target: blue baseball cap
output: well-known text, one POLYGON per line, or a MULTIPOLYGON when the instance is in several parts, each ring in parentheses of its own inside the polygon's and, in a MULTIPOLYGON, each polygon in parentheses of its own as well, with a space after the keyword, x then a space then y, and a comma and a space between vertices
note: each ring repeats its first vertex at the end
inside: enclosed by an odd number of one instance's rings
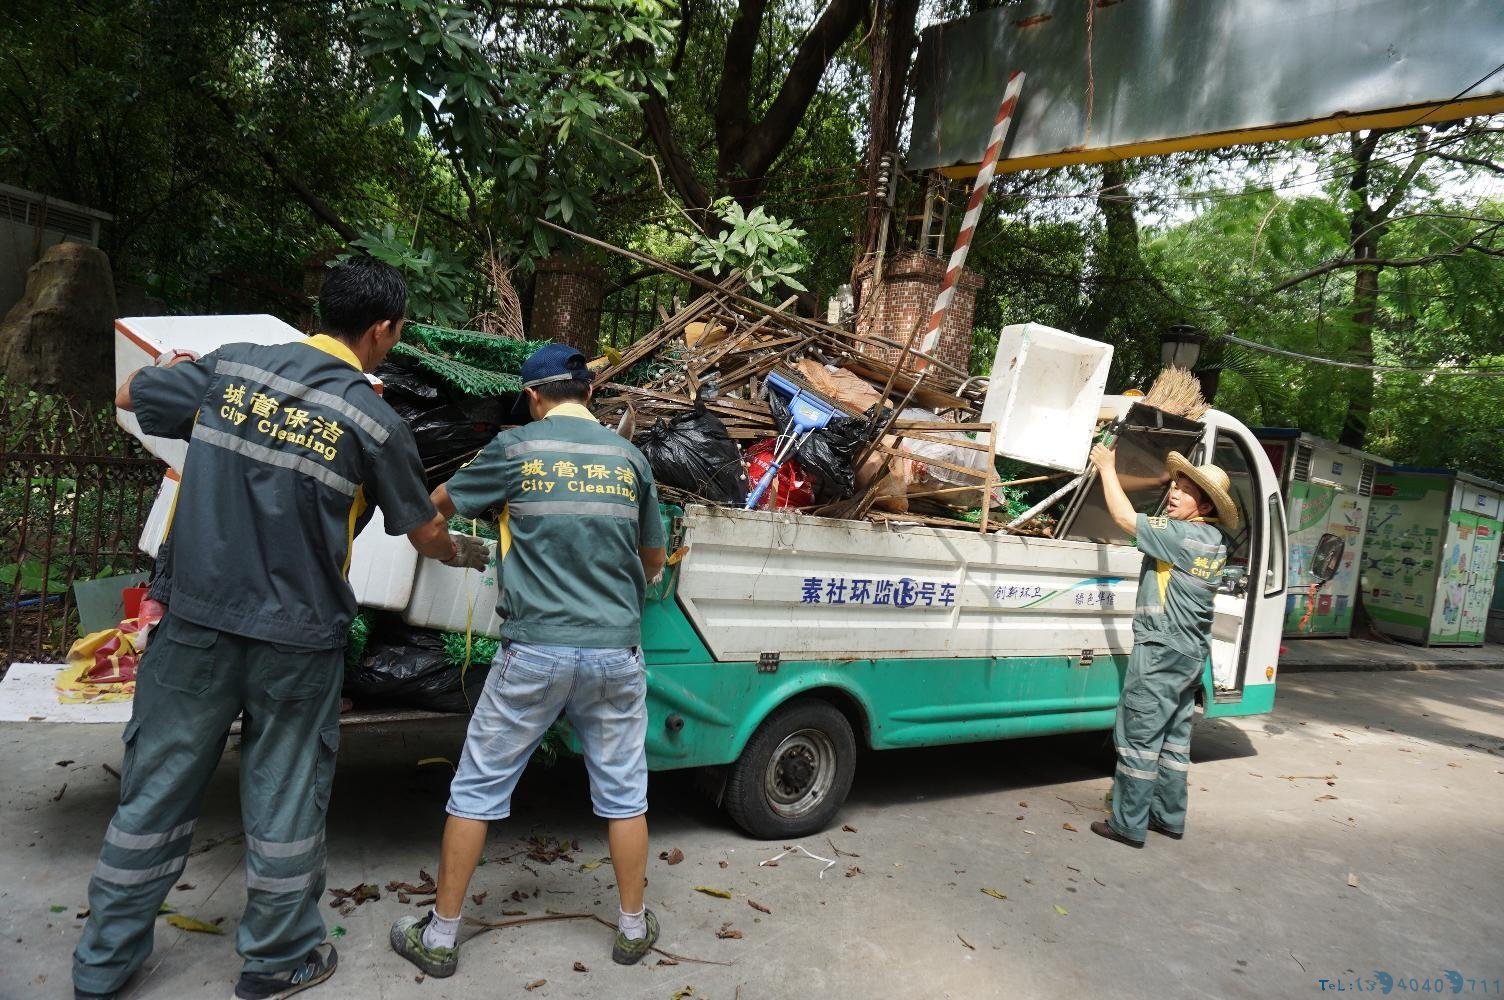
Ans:
POLYGON ((531 388, 546 383, 571 380, 590 382, 593 376, 589 370, 585 356, 572 346, 560 343, 550 343, 536 350, 522 365, 521 376, 524 388, 531 388))

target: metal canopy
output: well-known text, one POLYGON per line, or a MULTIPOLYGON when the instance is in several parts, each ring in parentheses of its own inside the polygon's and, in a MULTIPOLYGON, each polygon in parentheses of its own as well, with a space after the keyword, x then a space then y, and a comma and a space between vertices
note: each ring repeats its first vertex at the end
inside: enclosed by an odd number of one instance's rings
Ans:
POLYGON ((1504 111, 1504 72, 1490 73, 1504 61, 1504 2, 1488 0, 1037 0, 930 27, 922 35, 917 67, 914 120, 906 166, 910 169, 940 168, 957 177, 976 173, 1007 74, 1016 69, 1028 74, 1011 143, 997 169, 1019 170, 1382 127, 1401 127, 1504 111))

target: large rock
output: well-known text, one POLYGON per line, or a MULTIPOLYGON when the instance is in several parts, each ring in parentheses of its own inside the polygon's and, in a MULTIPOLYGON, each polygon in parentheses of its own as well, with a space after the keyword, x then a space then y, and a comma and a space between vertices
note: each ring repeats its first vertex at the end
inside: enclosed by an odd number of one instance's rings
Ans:
POLYGON ((25 294, 0 323, 0 370, 11 382, 73 397, 81 401, 108 401, 114 394, 113 326, 116 315, 116 300, 109 258, 102 250, 85 244, 66 242, 52 246, 28 271, 25 294))

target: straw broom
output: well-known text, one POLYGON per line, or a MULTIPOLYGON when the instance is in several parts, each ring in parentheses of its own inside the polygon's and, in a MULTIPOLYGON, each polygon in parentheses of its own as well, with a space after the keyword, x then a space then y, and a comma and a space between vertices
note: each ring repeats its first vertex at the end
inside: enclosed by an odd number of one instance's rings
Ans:
POLYGON ((1191 372, 1184 368, 1172 365, 1166 368, 1159 374, 1142 400, 1145 404, 1175 415, 1198 421, 1210 407, 1202 396, 1199 382, 1191 372))

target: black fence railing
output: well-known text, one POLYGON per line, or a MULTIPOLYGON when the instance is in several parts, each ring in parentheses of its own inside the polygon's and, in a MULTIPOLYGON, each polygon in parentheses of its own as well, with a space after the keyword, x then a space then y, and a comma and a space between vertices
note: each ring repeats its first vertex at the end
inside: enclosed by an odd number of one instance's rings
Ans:
POLYGON ((687 283, 670 275, 654 274, 605 295, 600 308, 600 347, 625 348, 650 331, 660 325, 663 313, 670 314, 676 311, 676 300, 682 302, 687 299, 689 288, 687 283))
POLYGON ((115 423, 113 406, 73 407, 66 400, 0 382, 0 676, 12 662, 60 662, 79 631, 73 584, 150 569, 151 560, 138 550, 138 539, 166 471, 165 464, 148 454, 115 423))

